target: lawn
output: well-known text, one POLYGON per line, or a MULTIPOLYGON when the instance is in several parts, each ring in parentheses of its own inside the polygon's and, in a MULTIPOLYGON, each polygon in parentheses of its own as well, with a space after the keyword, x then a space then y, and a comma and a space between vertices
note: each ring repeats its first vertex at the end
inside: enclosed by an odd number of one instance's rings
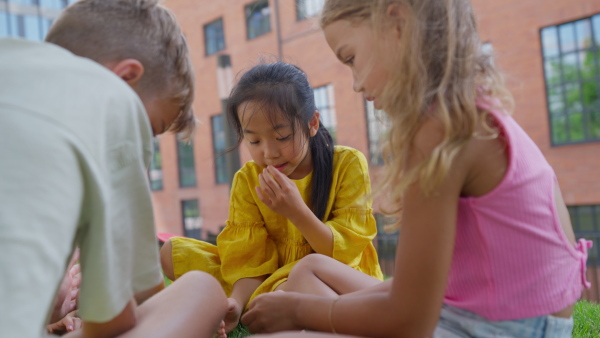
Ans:
POLYGON ((581 301, 576 304, 574 315, 574 321, 573 338, 592 338, 600 337, 600 304, 592 303, 585 301, 581 301))

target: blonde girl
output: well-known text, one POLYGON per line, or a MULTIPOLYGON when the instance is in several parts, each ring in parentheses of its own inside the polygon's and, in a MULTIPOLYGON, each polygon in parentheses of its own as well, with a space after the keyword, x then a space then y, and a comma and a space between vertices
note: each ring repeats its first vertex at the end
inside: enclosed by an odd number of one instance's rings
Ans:
MULTIPOLYGON (((378 337, 571 337, 573 307, 585 283, 585 261, 590 243, 584 240, 576 241, 554 172, 534 143, 507 113, 511 108, 511 99, 489 57, 482 53, 474 14, 469 0, 326 0, 321 21, 328 44, 341 62, 348 66, 353 74, 355 91, 361 92, 379 108, 387 112, 392 122, 387 155, 387 173, 383 184, 401 224, 394 279, 342 296, 319 297, 292 293, 276 293, 258 297, 241 320, 254 332, 270 332, 304 328, 319 331, 378 337)), ((324 257, 310 258, 322 262, 317 270, 301 263, 291 272, 310 280, 320 280, 335 290, 337 285, 360 274, 324 257)))

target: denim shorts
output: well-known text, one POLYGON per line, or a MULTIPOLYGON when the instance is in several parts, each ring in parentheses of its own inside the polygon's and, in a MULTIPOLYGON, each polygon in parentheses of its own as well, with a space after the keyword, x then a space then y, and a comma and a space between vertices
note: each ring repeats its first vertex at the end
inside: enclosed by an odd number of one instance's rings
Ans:
POLYGON ((518 320, 500 321, 490 321, 471 312, 444 304, 438 324, 434 333, 434 338, 485 337, 520 338, 569 338, 572 336, 573 324, 573 319, 556 317, 551 315, 518 320))

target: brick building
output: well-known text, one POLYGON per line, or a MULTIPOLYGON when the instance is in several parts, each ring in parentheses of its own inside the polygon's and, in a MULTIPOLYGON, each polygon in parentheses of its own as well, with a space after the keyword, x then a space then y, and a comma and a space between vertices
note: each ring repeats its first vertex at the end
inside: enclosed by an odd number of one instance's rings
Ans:
MULTIPOLYGON (((353 93, 351 72, 338 61, 328 48, 314 16, 322 5, 322 0, 167 0, 164 4, 175 12, 190 42, 197 79, 196 115, 201 123, 191 145, 185 145, 172 135, 161 136, 156 145, 156 160, 150 172, 158 231, 205 238, 208 233, 217 233, 227 217, 229 189, 224 171, 224 158, 217 156, 224 148, 225 142, 221 115, 222 105, 218 90, 217 63, 219 54, 229 54, 234 75, 252 66, 262 54, 279 56, 304 68, 315 91, 317 104, 326 117, 324 123, 335 132, 337 143, 354 147, 360 150, 370 159, 373 172, 381 165, 376 149, 380 126, 361 94, 353 93)), ((600 4, 598 0, 506 0, 498 1, 472 0, 479 20, 481 38, 494 53, 496 63, 503 71, 516 102, 515 117, 541 149, 555 169, 577 231, 592 234, 600 229, 600 4)), ((239 149, 242 163, 250 159, 243 146, 239 149)))

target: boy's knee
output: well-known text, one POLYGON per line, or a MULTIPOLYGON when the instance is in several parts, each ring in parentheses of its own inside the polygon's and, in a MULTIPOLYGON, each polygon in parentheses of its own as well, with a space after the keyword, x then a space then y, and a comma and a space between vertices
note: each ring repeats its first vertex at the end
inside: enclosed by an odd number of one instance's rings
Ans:
POLYGON ((165 275, 171 280, 175 280, 173 264, 172 257, 172 246, 171 239, 168 239, 161 248, 160 253, 160 258, 162 269, 165 275))

